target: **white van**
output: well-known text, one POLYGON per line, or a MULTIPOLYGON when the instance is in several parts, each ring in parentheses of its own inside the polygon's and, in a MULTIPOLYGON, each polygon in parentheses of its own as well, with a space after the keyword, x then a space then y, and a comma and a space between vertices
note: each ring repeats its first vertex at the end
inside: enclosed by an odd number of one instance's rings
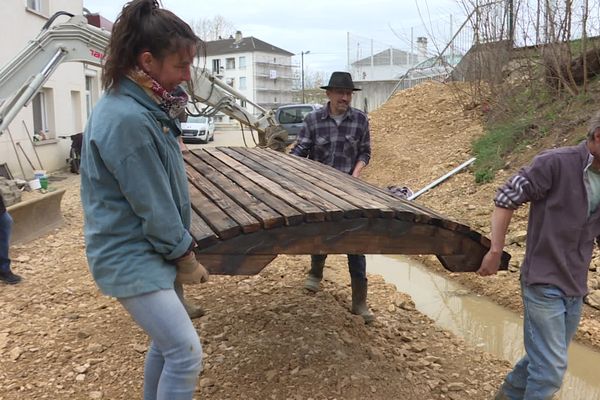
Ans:
POLYGON ((215 126, 213 117, 199 116, 189 116, 186 122, 181 123, 183 143, 206 143, 214 140, 214 136, 215 126))

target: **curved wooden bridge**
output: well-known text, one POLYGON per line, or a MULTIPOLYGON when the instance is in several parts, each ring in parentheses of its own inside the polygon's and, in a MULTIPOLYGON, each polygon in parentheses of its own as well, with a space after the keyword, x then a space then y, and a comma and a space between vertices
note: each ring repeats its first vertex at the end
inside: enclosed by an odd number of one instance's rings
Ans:
MULTIPOLYGON (((447 219, 431 210, 392 195, 386 191, 319 163, 267 149, 227 147, 193 150, 184 154, 193 210, 191 231, 199 246, 196 258, 214 274, 249 275, 258 273, 279 254, 435 254, 447 270, 456 272, 475 271, 489 248, 489 240, 467 226, 447 219)), ((502 269, 506 269, 510 256, 504 252, 502 269)))

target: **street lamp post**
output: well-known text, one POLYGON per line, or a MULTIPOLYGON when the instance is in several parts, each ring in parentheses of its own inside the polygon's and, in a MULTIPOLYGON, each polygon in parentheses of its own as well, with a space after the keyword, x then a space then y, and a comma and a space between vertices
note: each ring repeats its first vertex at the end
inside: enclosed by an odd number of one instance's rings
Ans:
POLYGON ((301 77, 302 97, 302 103, 305 103, 305 94, 304 75, 304 55, 310 53, 310 49, 309 51, 301 51, 301 77))

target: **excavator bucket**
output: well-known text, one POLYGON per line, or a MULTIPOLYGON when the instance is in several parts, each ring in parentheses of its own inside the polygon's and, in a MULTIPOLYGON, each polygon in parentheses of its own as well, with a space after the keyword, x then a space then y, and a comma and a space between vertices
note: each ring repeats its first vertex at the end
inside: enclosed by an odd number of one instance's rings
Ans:
POLYGON ((49 192, 40 197, 20 202, 7 208, 13 220, 13 225, 11 235, 11 244, 20 244, 28 242, 37 238, 61 226, 64 222, 60 205, 66 189, 62 189, 51 192, 49 192))
POLYGON ((286 147, 286 142, 288 135, 287 131, 283 127, 278 125, 266 127, 264 134, 259 133, 259 147, 268 148, 281 152, 285 151, 286 147))

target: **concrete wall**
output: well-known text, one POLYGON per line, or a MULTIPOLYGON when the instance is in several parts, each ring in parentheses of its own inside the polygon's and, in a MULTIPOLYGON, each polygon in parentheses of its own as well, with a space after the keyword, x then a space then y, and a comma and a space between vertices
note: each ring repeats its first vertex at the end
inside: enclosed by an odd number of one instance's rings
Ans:
MULTIPOLYGON (((31 144, 25 126, 33 136, 33 113, 31 104, 19 113, 9 127, 13 141, 6 131, 0 137, 0 163, 7 163, 14 177, 32 178, 34 169, 40 169, 38 156, 44 169, 49 172, 65 168, 70 146, 70 140, 59 140, 58 136, 69 135, 83 131, 87 118, 85 77, 87 73, 93 81, 92 104, 96 101, 100 94, 99 73, 97 68, 86 68, 80 63, 66 63, 61 65, 43 86, 46 98, 46 112, 48 127, 48 140, 31 144), (25 154, 18 148, 16 153, 12 143, 20 143, 24 150, 25 154), (28 157, 34 167, 29 164, 28 157)), ((28 9, 26 0, 2 0, 5 18, 0 26, 0 37, 4 38, 0 51, 0 64, 4 64, 12 59, 28 42, 36 37, 50 16, 57 11, 67 11, 74 14, 82 14, 82 0, 41 0, 43 10, 39 11, 28 9)), ((58 17, 56 23, 65 22, 67 17, 58 17)))
POLYGON ((375 110, 384 103, 392 92, 398 82, 397 80, 383 80, 379 81, 365 81, 355 82, 356 86, 362 90, 360 91, 356 91, 353 95, 352 106, 366 112, 370 112, 375 110))

